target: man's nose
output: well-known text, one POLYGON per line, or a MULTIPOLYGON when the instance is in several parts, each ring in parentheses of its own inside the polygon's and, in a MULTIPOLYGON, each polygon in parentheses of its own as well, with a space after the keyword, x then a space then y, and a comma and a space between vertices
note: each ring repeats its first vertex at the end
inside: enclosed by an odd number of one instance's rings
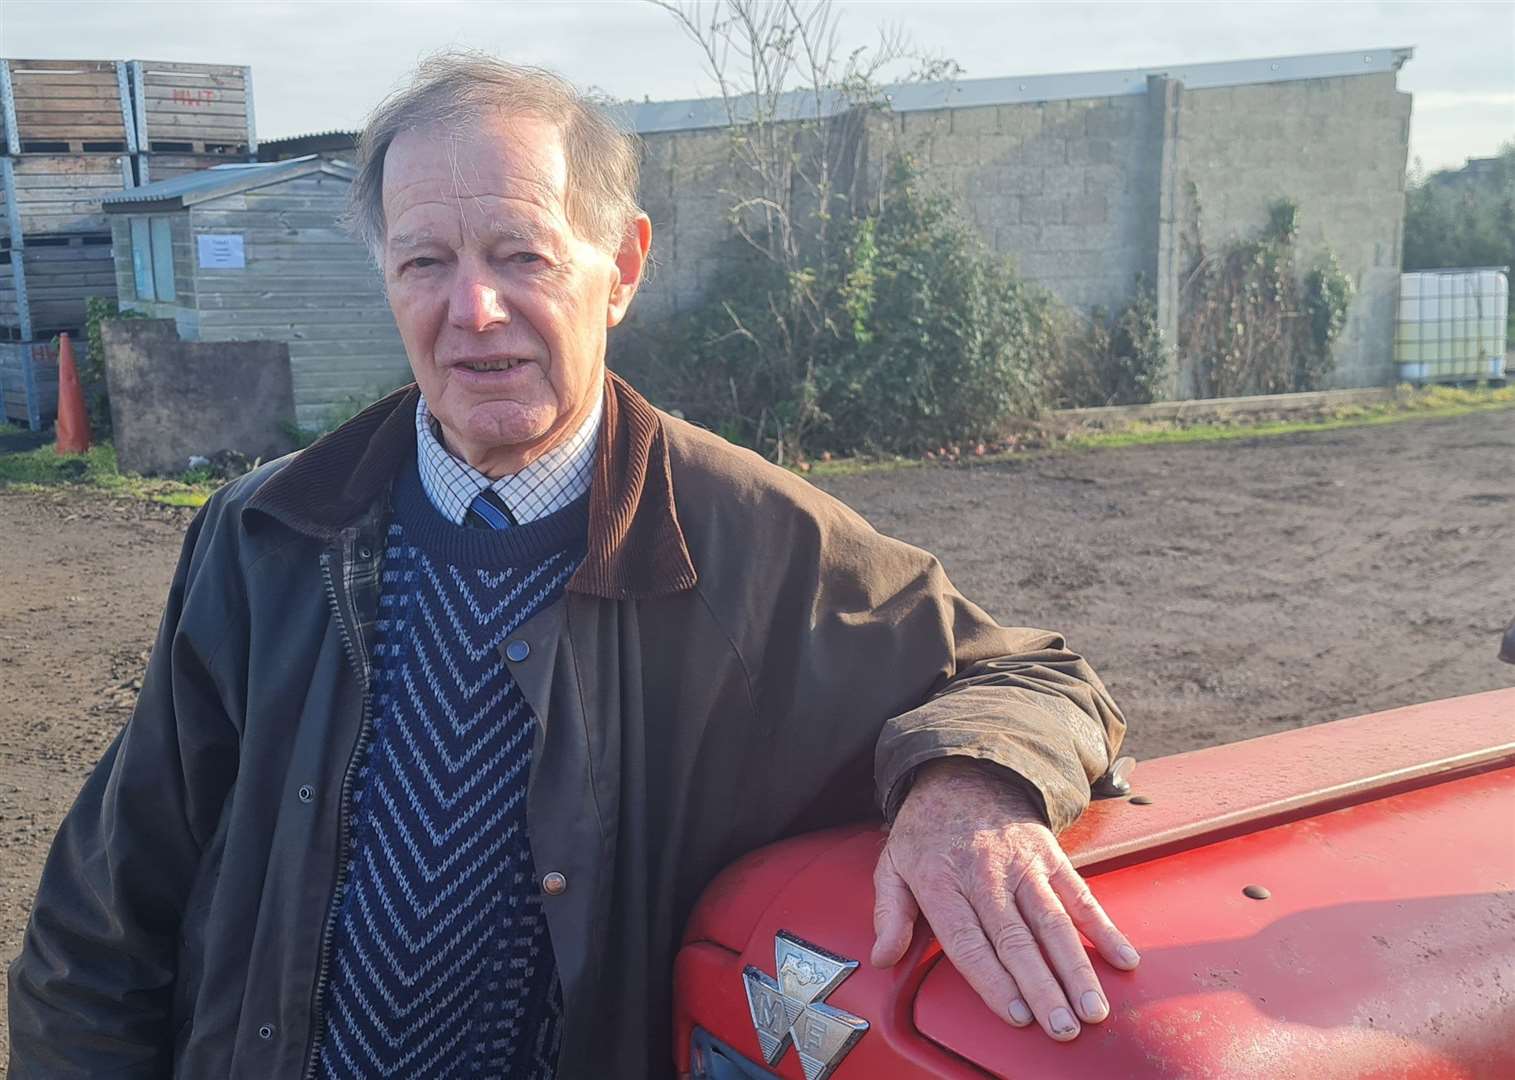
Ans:
POLYGON ((502 294, 492 283, 478 275, 462 274, 454 286, 449 301, 449 321, 454 327, 475 332, 481 332, 495 326, 504 325, 510 323, 510 314, 502 294))

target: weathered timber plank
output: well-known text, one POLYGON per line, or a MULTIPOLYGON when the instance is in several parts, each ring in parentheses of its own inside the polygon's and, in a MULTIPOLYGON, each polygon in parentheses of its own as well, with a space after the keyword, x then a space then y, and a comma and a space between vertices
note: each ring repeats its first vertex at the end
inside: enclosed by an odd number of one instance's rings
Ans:
POLYGON ((227 91, 245 92, 245 81, 239 69, 236 74, 218 75, 181 75, 155 72, 144 88, 144 97, 149 97, 152 93, 176 88, 193 89, 210 88, 227 91))
POLYGON ((15 88, 13 98, 19 108, 23 102, 32 107, 37 107, 38 103, 50 104, 59 109, 68 109, 94 107, 102 109, 109 108, 119 110, 119 97, 113 76, 109 83, 82 85, 61 85, 53 84, 43 87, 32 84, 25 84, 15 88), (92 106, 85 106, 84 102, 99 103, 92 106))
POLYGON ((69 233, 102 231, 108 227, 108 220, 98 201, 44 202, 33 207, 22 206, 22 233, 69 233))
POLYGON ((120 125, 110 128, 104 126, 68 124, 40 125, 22 125, 21 154, 45 153, 96 154, 119 153, 127 149, 124 126, 120 125), (85 143, 107 143, 111 145, 105 149, 85 149, 85 143), (38 148, 39 143, 48 144, 38 148))
POLYGON ((241 200, 242 207, 249 211, 273 213, 281 211, 319 211, 331 214, 339 213, 343 205, 342 197, 347 190, 345 186, 329 195, 309 196, 267 196, 254 192, 215 201, 218 208, 233 209, 234 205, 227 205, 233 199, 241 200))
POLYGON ((199 138, 210 139, 218 137, 209 135, 198 136, 190 133, 205 132, 230 133, 244 139, 246 134, 245 114, 240 118, 211 114, 181 112, 167 113, 149 111, 147 123, 148 138, 159 141, 193 141, 199 138))
POLYGON ((98 202, 102 196, 121 189, 121 177, 116 175, 113 184, 106 182, 87 185, 59 186, 43 185, 28 182, 23 184, 18 176, 17 191, 18 204, 23 207, 42 207, 52 203, 98 202))
POLYGON ((315 277, 280 278, 275 282, 262 277, 241 286, 234 276, 238 271, 200 269, 199 276, 203 291, 229 295, 254 292, 260 295, 285 295, 340 298, 362 295, 372 298, 381 305, 385 302, 382 284, 376 275, 362 278, 349 276, 339 278, 315 277))
POLYGON ((241 66, 191 62, 176 62, 139 60, 150 83, 155 76, 180 75, 220 76, 241 78, 243 70, 241 66))
POLYGON ((46 59, 30 59, 22 58, 9 60, 13 73, 17 75, 46 73, 50 74, 61 73, 85 75, 108 74, 113 80, 116 61, 98 60, 46 59))
POLYGON ((149 102, 169 102, 182 101, 192 97, 219 102, 233 101, 244 104, 247 90, 240 80, 233 82, 223 79, 213 81, 204 79, 190 80, 180 79, 175 81, 185 85, 170 85, 160 82, 154 82, 145 88, 144 97, 149 102), (214 96, 205 99, 206 93, 214 96))
MULTIPOLYGON (((119 189, 123 183, 119 166, 95 173, 84 173, 76 172, 55 174, 34 172, 19 174, 16 179, 18 190, 36 192, 63 190, 84 191, 95 191, 106 189, 111 181, 119 189)), ((21 160, 22 164, 29 162, 30 158, 21 160)))
POLYGON ((154 120, 172 116, 213 117, 221 118, 234 117, 241 126, 245 126, 245 102, 241 100, 233 101, 222 101, 217 99, 191 100, 176 100, 172 99, 155 102, 150 99, 148 105, 149 123, 154 120))
POLYGON ((149 182, 167 179, 219 165, 246 161, 246 156, 238 154, 201 154, 174 152, 154 152, 139 155, 139 163, 146 172, 149 182))
POLYGON ((343 340, 310 341, 295 339, 286 342, 291 360, 319 360, 325 362, 337 359, 347 361, 356 360, 373 362, 396 356, 403 358, 403 352, 397 335, 391 347, 386 348, 383 343, 373 341, 343 340))
POLYGON ((235 312, 201 309, 201 326, 207 336, 213 331, 223 336, 233 336, 242 333, 263 337, 287 337, 291 331, 297 330, 313 339, 348 336, 354 339, 383 338, 397 333, 387 311, 367 313, 356 319, 353 312, 293 312, 289 313, 235 312))
POLYGON ((91 176, 96 175, 113 176, 120 182, 119 155, 104 155, 29 154, 15 159, 14 168, 20 185, 22 177, 41 176, 91 176))
POLYGON ((52 102, 24 109, 18 101, 16 109, 19 130, 24 140, 40 140, 46 138, 38 131, 54 128, 66 128, 72 131, 82 131, 86 129, 113 129, 118 132, 124 131, 124 121, 120 111, 102 107, 110 103, 103 103, 100 109, 88 108, 72 109, 57 107, 64 103, 52 102))
POLYGON ((358 243, 342 229, 335 225, 335 210, 327 217, 323 226, 269 227, 274 224, 271 215, 256 215, 257 226, 239 228, 229 227, 217 228, 214 232, 201 228, 198 235, 241 235, 248 246, 284 245, 299 247, 320 244, 340 244, 353 245, 358 243))
POLYGON ((268 310, 283 316, 309 311, 341 311, 387 309, 384 299, 375 292, 360 296, 346 295, 305 295, 267 289, 240 291, 223 291, 216 288, 219 283, 201 276, 198 304, 202 311, 247 311, 268 310))
POLYGON ((262 211, 207 209, 210 204, 198 204, 192 210, 197 229, 208 231, 239 232, 254 228, 269 230, 276 228, 327 228, 337 221, 342 208, 341 200, 334 200, 328 205, 318 209, 294 210, 290 209, 262 211))

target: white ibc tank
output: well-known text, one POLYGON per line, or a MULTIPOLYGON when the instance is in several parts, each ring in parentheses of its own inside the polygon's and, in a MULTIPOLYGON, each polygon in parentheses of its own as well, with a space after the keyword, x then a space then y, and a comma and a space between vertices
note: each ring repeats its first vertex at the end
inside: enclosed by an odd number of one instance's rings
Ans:
POLYGON ((1509 282, 1504 268, 1435 270, 1402 274, 1395 347, 1400 379, 1407 381, 1465 381, 1503 378, 1509 306, 1509 282))

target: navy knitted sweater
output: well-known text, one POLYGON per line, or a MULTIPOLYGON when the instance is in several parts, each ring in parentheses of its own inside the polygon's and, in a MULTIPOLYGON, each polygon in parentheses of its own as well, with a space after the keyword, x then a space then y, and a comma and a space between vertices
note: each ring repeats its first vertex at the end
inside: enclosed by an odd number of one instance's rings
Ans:
POLYGON ((383 571, 374 672, 374 730, 354 791, 352 859, 337 912, 319 1075, 326 1078, 552 1077, 559 1043, 561 996, 526 832, 526 790, 536 722, 499 651, 525 619, 557 599, 586 553, 587 496, 544 518, 502 532, 453 525, 430 505, 413 462, 397 481, 383 571))

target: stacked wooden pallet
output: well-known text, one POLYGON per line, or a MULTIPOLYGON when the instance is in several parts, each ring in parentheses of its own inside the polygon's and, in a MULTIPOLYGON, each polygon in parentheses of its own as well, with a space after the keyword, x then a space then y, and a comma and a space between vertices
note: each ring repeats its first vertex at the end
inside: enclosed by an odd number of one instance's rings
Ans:
POLYGON ((220 65, 133 61, 0 59, 0 419, 24 420, 34 428, 54 415, 56 399, 56 353, 48 346, 59 332, 82 330, 88 297, 117 298, 111 251, 111 228, 99 200, 108 193, 229 162, 251 160, 256 152, 249 68, 220 65))
POLYGON ((129 70, 139 156, 137 160, 137 184, 143 184, 230 162, 256 160, 257 143, 254 121, 251 70, 246 67, 208 64, 130 61, 129 70))
POLYGON ((85 299, 90 295, 115 296, 114 282, 99 273, 111 265, 109 230, 100 202, 101 196, 134 184, 131 155, 136 151, 136 131, 125 63, 113 61, 0 60, 0 213, 6 226, 0 241, 0 406, 5 420, 26 422, 35 429, 56 413, 56 353, 49 343, 58 331, 79 329, 84 320, 85 299))

